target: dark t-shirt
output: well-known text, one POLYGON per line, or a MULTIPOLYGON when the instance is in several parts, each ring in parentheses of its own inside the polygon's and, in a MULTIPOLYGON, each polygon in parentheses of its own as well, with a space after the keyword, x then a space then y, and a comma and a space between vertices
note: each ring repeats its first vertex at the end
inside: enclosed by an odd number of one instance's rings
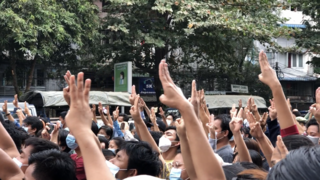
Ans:
POLYGON ((77 154, 73 154, 69 156, 71 157, 71 159, 75 161, 76 165, 76 176, 78 180, 86 180, 85 170, 84 168, 83 159, 84 158, 80 157, 78 159, 77 154))

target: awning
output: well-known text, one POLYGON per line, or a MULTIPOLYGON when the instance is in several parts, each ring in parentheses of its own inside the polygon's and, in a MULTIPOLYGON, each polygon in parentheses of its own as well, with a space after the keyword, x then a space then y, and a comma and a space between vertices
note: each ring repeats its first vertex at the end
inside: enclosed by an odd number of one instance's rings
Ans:
POLYGON ((205 98, 207 104, 209 104, 209 109, 224 108, 232 108, 233 104, 235 104, 237 108, 238 104, 238 102, 241 98, 242 102, 242 106, 245 107, 248 100, 251 96, 254 99, 255 103, 259 109, 262 108, 267 108, 266 103, 266 102, 264 99, 264 98, 257 96, 239 95, 206 95, 205 98))
POLYGON ((297 28, 306 28, 306 25, 302 24, 280 24, 281 27, 286 26, 286 27, 297 28))
MULTIPOLYGON (((64 99, 62 91, 30 91, 23 95, 18 99, 21 101, 26 101, 30 104, 32 104, 38 107, 60 106, 66 106, 68 105, 64 99)), ((131 106, 130 102, 129 101, 129 93, 117 92, 112 92, 94 91, 90 91, 89 96, 89 104, 96 104, 96 106, 100 102, 104 105, 126 106, 131 106)))
POLYGON ((318 79, 315 77, 307 77, 309 76, 300 77, 296 76, 298 77, 279 77, 279 80, 282 81, 315 81, 318 79))

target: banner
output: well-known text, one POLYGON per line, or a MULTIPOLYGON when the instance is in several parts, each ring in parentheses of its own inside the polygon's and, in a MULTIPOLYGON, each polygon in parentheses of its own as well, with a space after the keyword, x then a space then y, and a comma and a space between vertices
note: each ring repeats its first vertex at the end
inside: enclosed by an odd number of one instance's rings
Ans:
POLYGON ((114 91, 117 92, 131 92, 132 80, 132 62, 125 62, 121 63, 116 63, 114 66, 114 91))
POLYGON ((140 79, 139 77, 139 94, 149 95, 153 95, 156 94, 153 86, 154 79, 152 78, 141 77, 140 79))

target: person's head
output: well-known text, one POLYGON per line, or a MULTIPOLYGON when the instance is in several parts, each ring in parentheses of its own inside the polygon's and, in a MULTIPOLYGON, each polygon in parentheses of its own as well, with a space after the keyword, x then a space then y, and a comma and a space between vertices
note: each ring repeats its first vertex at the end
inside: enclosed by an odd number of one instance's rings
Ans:
POLYGON ((218 143, 223 142, 227 144, 233 135, 232 131, 230 129, 229 124, 231 120, 230 117, 230 115, 225 114, 221 114, 217 116, 215 116, 214 124, 215 132, 217 133, 217 137, 218 143))
POLYGON ((157 118, 156 122, 159 128, 159 129, 162 133, 165 132, 166 128, 166 126, 164 122, 160 119, 157 118))
POLYGON ((178 149, 180 145, 180 140, 177 133, 176 128, 177 127, 172 126, 168 126, 170 127, 167 127, 163 135, 162 136, 159 140, 159 147, 163 153, 164 152, 165 152, 172 148, 178 149))
POLYGON ((283 137, 283 141, 288 150, 289 151, 293 150, 298 149, 301 147, 306 146, 314 146, 314 143, 307 137, 303 135, 289 135, 291 136, 287 136, 283 137))
POLYGON ((61 152, 59 150, 51 149, 50 150, 46 150, 31 154, 29 160, 29 166, 26 171, 25 174, 25 179, 28 180, 60 180, 64 179, 69 180, 76 180, 76 167, 75 163, 70 157, 67 153, 61 152))
POLYGON ((296 117, 301 117, 302 116, 300 112, 296 109, 295 108, 292 112, 295 116, 296 117))
POLYGON ((108 161, 114 158, 115 157, 115 153, 110 150, 106 149, 102 149, 102 152, 106 160, 108 160, 108 161))
POLYGON ((117 119, 119 123, 120 122, 125 122, 123 121, 128 122, 129 118, 128 117, 125 113, 120 113, 117 119))
POLYGON ((114 150, 114 151, 120 148, 124 142, 125 142, 123 138, 119 137, 114 137, 116 138, 112 138, 109 142, 109 144, 108 149, 110 150, 114 150))
MULTIPOLYGON (((38 152, 46 150, 53 149, 59 150, 59 146, 52 142, 41 138, 32 137, 25 140, 25 144, 19 157, 17 157, 18 162, 19 161, 23 164, 28 164, 28 160, 30 156, 31 155, 38 152)), ((27 167, 26 166, 22 166, 21 168, 24 173, 27 167)))
POLYGON ((66 139, 69 133, 70 132, 62 129, 60 131, 59 129, 58 139, 58 143, 60 150, 60 151, 64 152, 69 153, 71 149, 67 146, 66 141, 66 139))
POLYGON ((182 179, 186 179, 190 176, 187 173, 184 161, 183 162, 183 157, 180 150, 179 151, 178 149, 177 154, 174 159, 172 164, 172 168, 170 173, 170 177, 176 177, 178 176, 182 179), (179 175, 180 173, 180 176, 179 175))
POLYGON ((224 172, 226 179, 227 180, 233 180, 233 178, 237 177, 237 174, 243 171, 244 169, 245 171, 245 168, 239 164, 231 164, 233 165, 222 166, 222 168, 224 172))
POLYGON ((254 150, 258 152, 260 152, 260 147, 258 143, 256 143, 258 142, 250 138, 244 138, 244 141, 248 149, 254 150))
POLYGON ((174 124, 174 122, 176 119, 175 115, 173 113, 169 113, 166 117, 167 124, 170 126, 170 125, 173 126, 174 124))
POLYGON ((319 174, 318 169, 320 169, 320 146, 315 146, 311 147, 303 147, 290 152, 290 153, 286 155, 286 157, 273 166, 271 170, 269 172, 267 178, 267 180, 275 180, 273 179, 282 180, 286 180, 290 179, 290 180, 313 179, 317 179, 319 178, 319 174))
POLYGON ((98 138, 100 142, 101 148, 102 149, 108 149, 109 145, 109 143, 108 139, 107 139, 102 135, 98 135, 98 138))
POLYGON ((256 150, 249 149, 249 153, 253 163, 256 165, 260 168, 262 168, 263 163, 262 158, 262 157, 259 152, 255 151, 256 150))
POLYGON ((260 169, 247 169, 243 171, 238 174, 236 180, 265 180, 268 174, 267 172, 260 169))
POLYGON ((41 121, 38 117, 33 116, 30 116, 26 117, 23 121, 23 128, 31 135, 35 135, 40 131, 43 129, 43 125, 41 121))
POLYGON ((124 143, 117 153, 115 158, 111 159, 110 162, 115 165, 121 169, 115 176, 118 179, 123 179, 129 177, 140 175, 148 175, 157 177, 160 173, 162 168, 162 164, 159 158, 159 154, 151 148, 149 144, 145 142, 135 142, 129 141, 124 143))
POLYGON ((65 118, 67 114, 67 111, 64 111, 60 113, 59 120, 60 120, 62 125, 64 126, 62 127, 66 127, 66 123, 65 118))
MULTIPOLYGON (((241 166, 242 166, 246 169, 261 169, 259 166, 254 163, 250 162, 240 162, 241 166)), ((251 151, 253 151, 252 149, 251 151)))
POLYGON ((4 127, 14 142, 18 151, 21 152, 21 150, 25 140, 29 137, 28 133, 22 128, 20 127, 16 127, 14 123, 10 121, 6 121, 2 122, 3 127, 4 127))
POLYGON ((94 134, 97 135, 99 131, 99 129, 97 125, 93 120, 92 123, 91 129, 94 134))
POLYGON ((250 133, 250 127, 244 126, 242 127, 242 131, 244 135, 243 137, 248 138, 252 138, 252 137, 250 133))
POLYGON ((306 125, 306 131, 308 136, 317 137, 317 138, 320 137, 320 132, 319 125, 316 119, 312 118, 306 125))
POLYGON ((101 127, 100 127, 98 135, 99 134, 104 135, 108 140, 112 139, 113 135, 113 128, 112 128, 108 126, 103 126, 101 127))

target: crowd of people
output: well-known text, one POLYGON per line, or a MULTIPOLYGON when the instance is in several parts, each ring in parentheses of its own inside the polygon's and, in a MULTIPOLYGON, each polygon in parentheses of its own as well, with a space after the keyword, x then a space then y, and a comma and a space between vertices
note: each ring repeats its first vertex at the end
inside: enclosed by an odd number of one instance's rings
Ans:
POLYGON ((132 92, 129 97, 131 105, 130 114, 134 123, 130 123, 128 115, 119 112, 117 107, 111 114, 109 106, 103 108, 102 104, 89 106, 89 98, 91 79, 84 80, 84 73, 79 73, 76 77, 68 71, 64 76, 68 86, 63 89, 64 97, 69 106, 69 110, 61 113, 58 121, 52 122, 45 118, 33 117, 26 104, 24 108, 18 107, 18 99, 16 95, 14 103, 16 116, 9 112, 6 101, 2 108, 5 118, 1 118, 0 129, 0 180, 100 180, 104 179, 149 180, 157 179, 180 180, 290 180, 317 179, 320 175, 317 170, 320 166, 320 150, 319 143, 320 131, 318 122, 320 122, 320 87, 316 91, 316 103, 311 106, 307 120, 296 110, 292 110, 290 101, 286 99, 279 81, 275 72, 269 64, 265 53, 260 51, 259 58, 261 73, 258 78, 271 89, 273 97, 267 112, 262 113, 255 103, 253 98, 249 98, 244 107, 242 101, 232 107, 229 114, 212 115, 206 105, 204 91, 197 91, 195 80, 192 84, 191 98, 186 99, 180 88, 176 86, 169 73, 168 64, 163 60, 159 66, 159 75, 164 92, 160 97, 160 101, 168 107, 177 109, 182 117, 171 114, 165 114, 161 107, 158 113, 155 107, 150 109, 132 86, 132 92), (103 123, 98 123, 96 111, 99 114, 103 123))

